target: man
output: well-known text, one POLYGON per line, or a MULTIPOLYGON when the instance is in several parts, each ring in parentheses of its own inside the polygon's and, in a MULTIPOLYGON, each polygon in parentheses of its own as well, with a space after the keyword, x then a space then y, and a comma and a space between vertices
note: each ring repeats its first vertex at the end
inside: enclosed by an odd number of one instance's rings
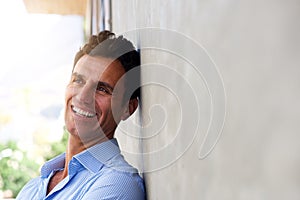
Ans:
POLYGON ((68 143, 66 153, 60 155, 45 163, 41 169, 41 176, 32 180, 26 184, 17 197, 18 200, 45 199, 73 200, 122 199, 134 200, 145 199, 145 194, 143 181, 135 169, 126 162, 120 152, 117 142, 113 137, 118 124, 122 120, 126 120, 136 109, 138 105, 139 90, 134 90, 133 86, 138 85, 139 79, 138 73, 132 73, 138 76, 127 76, 130 70, 133 71, 139 67, 140 63, 140 58, 139 54, 131 43, 121 36, 117 37, 112 33, 108 31, 103 31, 96 36, 92 36, 87 44, 76 54, 71 79, 66 89, 65 106, 65 123, 66 129, 69 133, 68 143))

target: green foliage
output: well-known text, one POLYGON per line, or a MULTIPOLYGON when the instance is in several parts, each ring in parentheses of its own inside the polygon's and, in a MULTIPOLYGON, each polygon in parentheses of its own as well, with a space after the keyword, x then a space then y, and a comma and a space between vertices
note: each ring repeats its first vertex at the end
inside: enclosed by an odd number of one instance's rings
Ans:
MULTIPOLYGON (((19 149, 15 141, 10 141, 4 144, 0 144, 0 190, 4 191, 6 190, 10 190, 15 198, 19 192, 26 183, 31 179, 35 177, 39 176, 39 164, 35 161, 28 158, 27 153, 19 149)), ((44 160, 48 160, 64 152, 65 153, 68 136, 68 134, 65 130, 61 141, 50 144, 50 150, 47 154, 43 156, 44 160)))
POLYGON ((18 148, 16 142, 10 141, 5 144, 0 144, 0 170, 1 168, 0 175, 0 190, 8 190, 12 191, 14 198, 24 185, 27 182, 33 177, 38 176, 38 171, 39 165, 35 162, 33 160, 29 160, 26 153, 18 148))

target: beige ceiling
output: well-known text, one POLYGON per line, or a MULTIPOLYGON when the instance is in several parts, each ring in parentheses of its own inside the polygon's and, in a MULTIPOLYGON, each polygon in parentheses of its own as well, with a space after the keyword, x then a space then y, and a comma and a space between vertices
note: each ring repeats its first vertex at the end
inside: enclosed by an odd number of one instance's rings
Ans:
POLYGON ((72 15, 85 15, 86 11, 87 3, 88 0, 23 0, 27 10, 30 13, 36 13, 51 14, 72 15))

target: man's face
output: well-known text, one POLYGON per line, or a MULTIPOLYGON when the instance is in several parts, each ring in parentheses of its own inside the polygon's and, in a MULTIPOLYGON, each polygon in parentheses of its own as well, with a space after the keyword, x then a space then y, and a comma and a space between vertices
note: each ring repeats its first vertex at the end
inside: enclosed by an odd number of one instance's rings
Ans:
POLYGON ((114 88, 121 77, 126 73, 124 69, 119 61, 113 61, 112 59, 101 57, 92 57, 88 55, 84 55, 77 63, 74 69, 70 82, 67 86, 66 91, 66 99, 65 121, 67 130, 72 134, 80 137, 80 139, 86 142, 101 140, 113 137, 114 132, 126 109, 123 106, 124 83, 118 83, 122 88, 118 88, 118 93, 113 92, 114 88))

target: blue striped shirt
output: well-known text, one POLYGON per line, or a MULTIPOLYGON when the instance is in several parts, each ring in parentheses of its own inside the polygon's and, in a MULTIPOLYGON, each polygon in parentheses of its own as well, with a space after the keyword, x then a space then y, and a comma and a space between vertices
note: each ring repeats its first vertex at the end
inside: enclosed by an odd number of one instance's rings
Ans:
POLYGON ((120 152, 116 139, 113 139, 96 145, 74 156, 69 163, 68 168, 68 176, 66 177, 54 187, 48 195, 46 195, 49 180, 56 171, 64 169, 65 159, 65 154, 62 154, 46 162, 41 169, 41 176, 31 180, 26 184, 18 195, 16 200, 99 200, 115 200, 119 199, 126 200, 140 200, 145 199, 144 181, 138 174, 137 170, 128 164, 124 159, 120 152))

